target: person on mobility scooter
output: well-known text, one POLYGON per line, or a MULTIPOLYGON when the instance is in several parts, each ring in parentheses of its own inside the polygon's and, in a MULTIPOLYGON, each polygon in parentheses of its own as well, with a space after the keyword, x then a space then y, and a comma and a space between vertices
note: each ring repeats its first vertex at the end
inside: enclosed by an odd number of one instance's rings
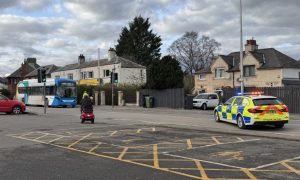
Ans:
POLYGON ((84 96, 81 103, 81 113, 80 120, 81 118, 81 123, 84 123, 84 121, 91 121, 91 123, 94 123, 95 115, 94 117, 93 111, 93 107, 91 99, 87 96, 89 95, 84 95, 84 96))

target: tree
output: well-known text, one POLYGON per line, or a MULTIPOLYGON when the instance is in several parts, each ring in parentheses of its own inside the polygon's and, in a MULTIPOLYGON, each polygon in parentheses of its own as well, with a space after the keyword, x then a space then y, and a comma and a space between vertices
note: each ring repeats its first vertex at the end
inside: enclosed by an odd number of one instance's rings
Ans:
POLYGON ((179 62, 175 59, 168 55, 169 56, 165 56, 160 60, 155 60, 149 67, 148 72, 149 76, 147 83, 147 87, 151 89, 159 89, 178 88, 182 88, 183 86, 183 73, 180 66, 179 62))
POLYGON ((145 66, 149 66, 153 60, 158 60, 160 57, 160 46, 162 45, 160 36, 157 36, 150 28, 151 25, 149 21, 149 18, 145 19, 141 16, 135 17, 133 21, 129 23, 129 30, 127 27, 123 27, 120 36, 118 40, 118 44, 115 46, 117 55, 127 58, 137 63, 145 66))
POLYGON ((172 43, 168 50, 172 55, 176 56, 176 59, 180 62, 183 67, 185 72, 190 75, 197 71, 210 65, 211 61, 213 60, 214 52, 219 48, 221 44, 216 41, 215 39, 211 39, 207 36, 205 36, 199 37, 198 33, 193 31, 189 32, 186 32, 183 36, 176 40, 172 43))

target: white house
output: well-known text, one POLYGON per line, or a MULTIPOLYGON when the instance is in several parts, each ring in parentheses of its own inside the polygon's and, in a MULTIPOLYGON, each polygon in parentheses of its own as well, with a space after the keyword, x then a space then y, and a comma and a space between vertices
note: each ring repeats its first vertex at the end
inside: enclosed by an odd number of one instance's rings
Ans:
POLYGON ((117 73, 118 79, 118 84, 133 84, 137 85, 146 83, 146 67, 124 58, 117 56, 114 49, 110 48, 108 52, 108 59, 95 60, 87 62, 82 54, 78 58, 78 63, 72 64, 67 65, 56 70, 55 72, 51 73, 51 78, 64 77, 78 81, 81 84, 97 84, 102 83, 100 84, 110 83, 110 78, 112 70, 117 73))

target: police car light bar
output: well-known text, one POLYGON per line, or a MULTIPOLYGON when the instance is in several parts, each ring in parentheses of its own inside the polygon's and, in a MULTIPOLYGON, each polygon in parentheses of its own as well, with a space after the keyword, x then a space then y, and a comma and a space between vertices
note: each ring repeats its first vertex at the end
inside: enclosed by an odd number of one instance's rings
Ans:
POLYGON ((252 91, 254 92, 247 93, 243 93, 243 94, 239 92, 239 93, 236 94, 240 96, 243 95, 247 95, 258 96, 264 94, 264 92, 260 91, 252 91))

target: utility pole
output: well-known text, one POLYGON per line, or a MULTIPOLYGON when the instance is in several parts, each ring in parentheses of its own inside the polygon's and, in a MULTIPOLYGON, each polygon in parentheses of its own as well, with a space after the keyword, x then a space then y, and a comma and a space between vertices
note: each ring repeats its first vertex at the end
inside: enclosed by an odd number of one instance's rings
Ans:
POLYGON ((240 82, 241 90, 241 95, 245 94, 244 93, 244 84, 243 69, 243 37, 242 22, 242 0, 240 0, 240 80, 239 78, 240 82))
POLYGON ((114 108, 114 83, 115 79, 114 81, 115 75, 114 76, 115 72, 115 64, 114 67, 112 70, 111 76, 113 77, 111 77, 112 81, 111 85, 112 87, 112 108, 114 108))
POLYGON ((100 72, 100 48, 98 48, 98 75, 99 79, 98 77, 99 81, 99 89, 101 85, 100 72))
POLYGON ((46 82, 44 82, 43 92, 44 106, 44 114, 46 114, 46 107, 47 103, 46 98, 46 91, 45 86, 46 88, 46 82))

